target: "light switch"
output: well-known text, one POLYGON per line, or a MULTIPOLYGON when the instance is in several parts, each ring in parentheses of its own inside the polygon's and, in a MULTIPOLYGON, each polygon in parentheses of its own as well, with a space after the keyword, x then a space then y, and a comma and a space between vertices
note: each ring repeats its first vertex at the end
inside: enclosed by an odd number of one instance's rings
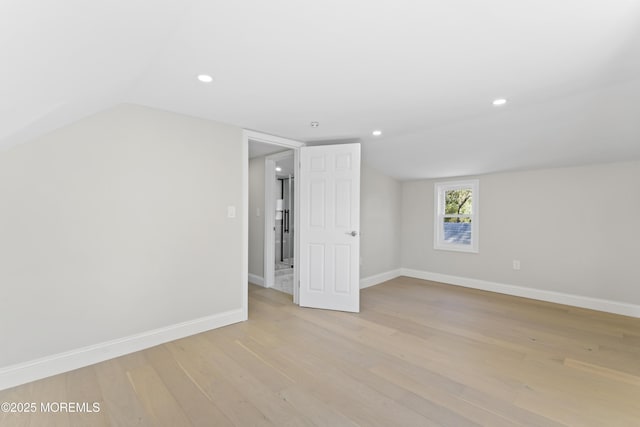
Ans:
POLYGON ((236 216, 236 207, 234 206, 228 206, 227 209, 227 217, 230 218, 235 218, 236 216))

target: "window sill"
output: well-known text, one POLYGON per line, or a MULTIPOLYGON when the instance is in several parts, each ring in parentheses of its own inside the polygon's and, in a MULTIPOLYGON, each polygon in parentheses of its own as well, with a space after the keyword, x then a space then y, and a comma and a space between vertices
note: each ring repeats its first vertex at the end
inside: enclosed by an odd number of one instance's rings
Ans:
POLYGON ((478 248, 471 247, 466 245, 435 245, 434 248, 436 250, 449 251, 456 252, 475 253, 479 253, 479 252, 478 248))

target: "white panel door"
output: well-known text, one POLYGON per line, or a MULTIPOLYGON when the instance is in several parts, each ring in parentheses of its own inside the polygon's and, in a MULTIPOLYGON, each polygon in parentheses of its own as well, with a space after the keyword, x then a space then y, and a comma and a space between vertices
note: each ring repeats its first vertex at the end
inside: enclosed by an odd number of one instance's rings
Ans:
POLYGON ((300 168, 299 172, 300 198, 300 294, 299 301, 301 306, 355 312, 359 312, 359 274, 360 178, 360 144, 335 145, 304 147, 300 148, 300 168))

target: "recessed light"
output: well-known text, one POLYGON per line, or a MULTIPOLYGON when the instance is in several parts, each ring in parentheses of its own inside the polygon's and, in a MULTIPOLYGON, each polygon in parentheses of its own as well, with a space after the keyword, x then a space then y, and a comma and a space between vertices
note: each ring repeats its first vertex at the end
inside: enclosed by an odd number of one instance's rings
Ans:
POLYGON ((199 81, 205 83, 209 83, 213 81, 213 80, 212 76, 206 74, 202 74, 197 77, 199 81))
POLYGON ((314 121, 310 123, 311 127, 316 128, 319 126, 319 122, 315 121, 314 121))
POLYGON ((374 130, 372 133, 373 136, 380 136, 382 133, 382 131, 380 130, 374 130))
POLYGON ((281 167, 277 167, 274 169, 278 172, 281 172, 282 170, 282 168, 281 167))
POLYGON ((503 105, 507 103, 507 100, 503 98, 499 98, 497 99, 496 99, 491 103, 495 106, 499 106, 503 105))

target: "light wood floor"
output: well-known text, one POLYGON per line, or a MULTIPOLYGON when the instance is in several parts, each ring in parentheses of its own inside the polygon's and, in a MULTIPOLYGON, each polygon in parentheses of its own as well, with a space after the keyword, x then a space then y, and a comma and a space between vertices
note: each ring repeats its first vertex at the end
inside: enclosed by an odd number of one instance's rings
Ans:
POLYGON ((6 391, 0 392, 0 402, 96 401, 101 403, 101 412, 91 414, 50 414, 20 415, 0 413, 0 426, 130 426, 134 425, 181 426, 346 426, 520 426, 640 426, 640 320, 406 278, 400 278, 362 291, 360 315, 294 307, 286 293, 250 286, 250 320, 6 391))

